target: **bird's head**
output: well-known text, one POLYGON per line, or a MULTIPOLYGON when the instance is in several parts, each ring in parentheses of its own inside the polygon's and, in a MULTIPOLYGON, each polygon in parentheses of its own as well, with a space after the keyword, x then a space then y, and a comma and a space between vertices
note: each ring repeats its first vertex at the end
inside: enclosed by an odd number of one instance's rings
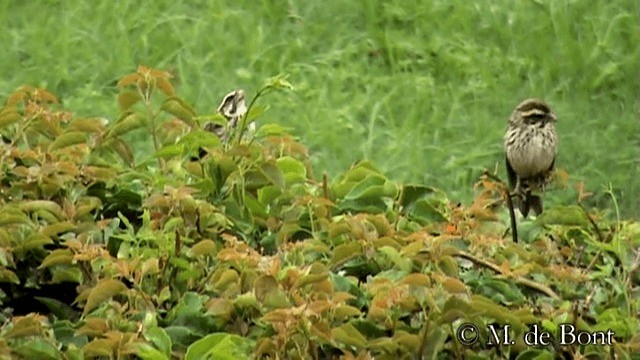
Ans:
POLYGON ((557 122, 557 115, 552 111, 548 105, 541 100, 532 98, 522 101, 516 108, 509 122, 531 125, 539 125, 543 126, 550 122, 557 122))

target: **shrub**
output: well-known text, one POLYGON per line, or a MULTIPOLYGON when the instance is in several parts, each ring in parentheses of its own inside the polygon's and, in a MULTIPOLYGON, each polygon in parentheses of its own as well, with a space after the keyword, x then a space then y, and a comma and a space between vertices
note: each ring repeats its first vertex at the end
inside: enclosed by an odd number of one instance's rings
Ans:
POLYGON ((485 176, 477 183, 477 196, 471 205, 452 204, 443 192, 425 185, 397 183, 366 162, 357 163, 334 180, 312 176, 307 148, 277 124, 262 124, 253 135, 245 130, 266 109, 255 104, 267 92, 291 87, 282 77, 269 80, 257 93, 237 128, 224 141, 202 128, 204 121, 221 122, 221 115, 198 116, 192 106, 176 95, 169 73, 140 66, 137 72, 121 78, 117 121, 78 117, 62 110, 55 96, 43 89, 23 87, 10 95, 0 113, 0 168, 0 298, 4 309, 0 316, 0 354, 7 359, 18 357, 61 359, 138 357, 143 359, 332 358, 353 359, 529 357, 585 356, 630 358, 638 349, 639 223, 599 218, 579 204, 552 208, 534 221, 521 223, 519 244, 508 239, 500 183, 495 176, 485 176), (577 332, 615 332, 610 345, 558 344, 562 323, 577 327, 577 332), (525 335, 535 327, 552 335, 556 342, 546 346, 527 346, 525 335), (475 343, 463 344, 456 335, 473 325, 479 337, 475 343), (511 343, 499 344, 506 328, 511 343))

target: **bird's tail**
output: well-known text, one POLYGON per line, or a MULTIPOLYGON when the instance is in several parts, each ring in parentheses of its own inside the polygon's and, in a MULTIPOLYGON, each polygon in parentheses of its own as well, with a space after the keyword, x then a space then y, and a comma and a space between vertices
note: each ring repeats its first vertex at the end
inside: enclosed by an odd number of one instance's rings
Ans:
POLYGON ((540 215, 542 213, 542 209, 543 205, 542 200, 540 196, 534 195, 529 191, 527 191, 522 198, 517 199, 518 204, 517 205, 520 211, 524 218, 527 218, 528 214, 531 208, 533 210, 536 216, 540 215))

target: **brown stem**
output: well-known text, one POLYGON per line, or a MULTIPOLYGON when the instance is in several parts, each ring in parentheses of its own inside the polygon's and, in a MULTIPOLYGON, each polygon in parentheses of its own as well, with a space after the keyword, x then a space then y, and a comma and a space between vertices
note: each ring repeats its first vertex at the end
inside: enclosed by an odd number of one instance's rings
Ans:
POLYGON ((323 173, 322 181, 322 185, 323 195, 325 199, 329 199, 328 181, 328 177, 326 172, 323 173))
POLYGON ((416 358, 419 359, 423 359, 423 355, 427 344, 427 338, 429 329, 429 325, 430 321, 428 316, 426 317, 427 321, 425 321, 424 330, 422 337, 420 341, 419 350, 416 358))
POLYGON ((580 203, 578 203, 578 204, 591 224, 595 230, 597 235, 600 242, 604 242, 604 238, 600 229, 599 228, 597 224, 588 213, 585 207, 580 203))
MULTIPOLYGON (((561 298, 551 289, 547 286, 521 276, 510 277, 517 283, 523 285, 538 291, 545 294, 550 297, 557 300, 561 298)), ((457 256, 465 258, 490 269, 499 274, 504 275, 500 267, 497 265, 463 251, 459 251, 453 256, 457 256)))
POLYGON ((518 243, 518 238, 516 218, 512 200, 512 195, 509 193, 507 185, 497 176, 490 173, 485 169, 483 175, 488 177, 501 184, 501 188, 506 199, 507 205, 509 210, 510 218, 510 224, 512 232, 512 239, 514 243, 518 243))

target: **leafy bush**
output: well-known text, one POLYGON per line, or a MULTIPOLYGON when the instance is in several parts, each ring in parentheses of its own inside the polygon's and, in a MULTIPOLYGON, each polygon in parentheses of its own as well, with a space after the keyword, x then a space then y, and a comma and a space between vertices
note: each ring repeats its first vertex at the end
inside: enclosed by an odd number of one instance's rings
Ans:
POLYGON ((362 359, 502 357, 539 358, 578 356, 629 358, 639 351, 639 223, 599 218, 579 204, 549 209, 535 221, 520 223, 520 243, 510 241, 502 197, 502 184, 490 173, 478 181, 476 199, 469 205, 454 204, 443 192, 428 186, 393 182, 368 162, 357 163, 334 180, 313 177, 306 148, 277 124, 262 124, 254 135, 246 132, 247 125, 265 110, 254 102, 269 91, 291 87, 282 77, 269 80, 256 94, 247 113, 228 140, 201 129, 204 121, 221 121, 220 115, 198 116, 188 103, 176 95, 169 73, 142 67, 121 79, 118 100, 121 112, 116 121, 78 117, 61 109, 55 96, 45 90, 24 86, 11 95, 0 112, 0 298, 4 309, 0 316, 0 358, 77 359, 83 358, 200 359, 270 358, 275 359, 362 359), (581 331, 614 331, 612 345, 526 346, 523 336, 535 325, 557 338, 561 324, 571 324, 581 331), (464 345, 455 337, 465 323, 477 326, 480 338, 475 344, 464 345), (508 325, 513 344, 497 345, 490 329, 508 325), (144 133, 146 142, 131 141, 144 133))

